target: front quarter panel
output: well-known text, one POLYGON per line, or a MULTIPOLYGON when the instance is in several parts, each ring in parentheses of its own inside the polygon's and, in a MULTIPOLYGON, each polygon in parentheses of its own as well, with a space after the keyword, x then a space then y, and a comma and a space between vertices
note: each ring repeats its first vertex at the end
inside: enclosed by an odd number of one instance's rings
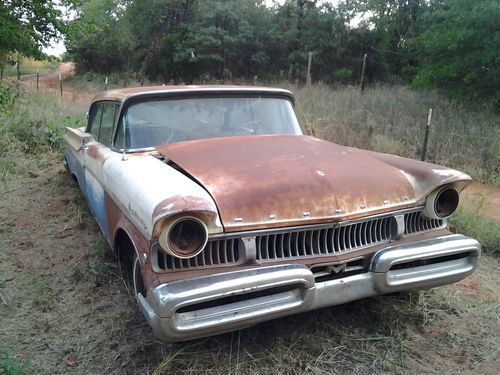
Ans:
POLYGON ((121 154, 116 154, 103 164, 106 188, 110 197, 118 203, 120 208, 146 238, 150 239, 158 235, 159 228, 157 224, 163 219, 186 212, 193 213, 199 212, 204 218, 210 233, 218 233, 223 231, 218 215, 217 208, 212 198, 201 186, 165 163, 150 155, 128 155, 124 158, 121 154))

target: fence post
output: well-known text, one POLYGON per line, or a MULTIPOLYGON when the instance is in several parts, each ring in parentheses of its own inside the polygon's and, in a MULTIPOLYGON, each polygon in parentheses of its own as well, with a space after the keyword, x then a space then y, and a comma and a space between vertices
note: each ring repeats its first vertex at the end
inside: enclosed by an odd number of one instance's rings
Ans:
POLYGON ((366 65, 367 58, 367 54, 365 52, 363 59, 362 71, 361 76, 360 86, 361 94, 363 94, 365 85, 365 80, 364 80, 366 65))
POLYGON ((108 79, 107 75, 105 78, 105 82, 104 91, 107 91, 108 79))
POLYGON ((36 76, 36 89, 38 93, 39 90, 39 69, 37 69, 36 76))
POLYGON ((431 124, 432 116, 432 108, 429 108, 427 123, 426 127, 425 132, 424 140, 422 148, 421 161, 425 161, 426 154, 428 141, 429 132, 431 124))
POLYGON ((59 81, 60 95, 62 99, 63 96, 63 87, 62 80, 61 71, 59 68, 59 81))
POLYGON ((306 85, 309 86, 310 86, 312 82, 311 71, 312 60, 313 52, 309 52, 308 57, 308 64, 307 68, 306 85))
POLYGON ((17 80, 19 81, 21 76, 20 67, 20 56, 18 52, 17 57, 16 68, 16 72, 17 80))
POLYGON ((20 56, 18 52, 17 56, 16 69, 16 74, 17 78, 16 83, 16 87, 17 91, 19 91, 20 85, 20 79, 21 75, 20 70, 20 56))

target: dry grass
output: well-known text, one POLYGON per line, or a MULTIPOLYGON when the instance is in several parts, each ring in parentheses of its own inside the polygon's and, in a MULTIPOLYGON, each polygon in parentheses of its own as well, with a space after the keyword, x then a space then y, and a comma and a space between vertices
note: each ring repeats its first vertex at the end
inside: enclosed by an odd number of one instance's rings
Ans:
MULTIPOLYGON (((35 60, 31 58, 27 58, 23 57, 22 59, 21 57, 20 72, 22 75, 31 74, 36 74, 37 70, 42 73, 49 70, 58 67, 58 61, 40 60, 35 60)), ((4 77, 13 77, 17 76, 17 70, 15 66, 11 65, 7 65, 4 69, 4 77)))
MULTIPOLYGON (((418 293, 378 297, 269 322, 237 332, 180 344, 167 345, 157 341, 144 321, 118 272, 118 267, 75 185, 61 167, 61 155, 57 148, 39 145, 34 152, 25 152, 18 138, 0 155, 0 163, 9 163, 0 187, 0 348, 9 348, 9 362, 22 363, 29 359, 31 369, 38 374, 312 374, 434 373, 447 374, 467 373, 498 374, 500 369, 500 336, 499 332, 500 300, 498 289, 500 282, 498 258, 484 257, 477 272, 460 283, 418 293)), ((43 116, 54 116, 53 122, 72 117, 82 103, 69 107, 39 97, 24 97, 17 104, 43 112, 43 106, 54 105, 43 116)), ((37 114, 29 112, 26 118, 33 119, 37 114)), ((0 354, 0 367, 6 363, 0 354)))
POLYGON ((435 93, 414 91, 404 86, 378 86, 370 88, 362 96, 356 87, 342 87, 333 90, 327 86, 315 85, 309 87, 291 87, 298 97, 298 115, 306 131, 320 137, 340 144, 394 154, 417 159, 420 158, 429 107, 433 109, 433 114, 426 160, 439 164, 461 169, 469 173, 476 179, 495 185, 500 185, 500 116, 486 111, 473 112, 456 103, 444 99, 435 93))

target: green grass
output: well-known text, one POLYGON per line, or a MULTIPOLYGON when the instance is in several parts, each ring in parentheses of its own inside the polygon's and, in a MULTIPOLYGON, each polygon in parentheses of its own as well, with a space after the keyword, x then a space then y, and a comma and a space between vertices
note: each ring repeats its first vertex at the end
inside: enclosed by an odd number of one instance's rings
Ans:
POLYGON ((9 90, 13 100, 0 111, 0 157, 21 151, 28 153, 52 151, 61 151, 64 147, 63 136, 65 127, 77 127, 84 126, 85 120, 86 103, 67 101, 62 101, 54 94, 49 94, 45 92, 29 92, 22 88, 19 94, 13 85, 9 90))
POLYGON ((0 347, 0 375, 25 375, 32 374, 31 366, 28 360, 23 361, 13 357, 9 352, 0 347))
MULTIPOLYGON (((87 72, 82 74, 67 77, 65 81, 74 87, 81 90, 93 92, 97 92, 104 91, 105 87, 105 82, 106 76, 104 75, 91 72, 87 72)), ((128 76, 122 73, 113 73, 108 76, 107 90, 112 89, 126 87, 130 87, 153 84, 151 82, 138 76, 137 74, 131 74, 128 76)), ((155 84, 161 84, 160 82, 155 84)))
POLYGON ((473 210, 469 208, 459 208, 455 214, 450 219, 450 224, 454 227, 453 229, 458 233, 462 233, 476 239, 481 243, 482 247, 485 252, 498 257, 500 256, 500 221, 486 217, 481 209, 477 210, 473 210))

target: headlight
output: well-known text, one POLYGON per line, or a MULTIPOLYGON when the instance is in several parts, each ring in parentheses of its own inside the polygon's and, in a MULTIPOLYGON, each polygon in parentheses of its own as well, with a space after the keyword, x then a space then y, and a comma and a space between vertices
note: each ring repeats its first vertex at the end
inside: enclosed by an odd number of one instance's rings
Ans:
POLYGON ((427 217, 435 219, 445 219, 452 215, 457 208, 459 201, 459 195, 457 191, 452 187, 448 186, 434 191, 427 197, 425 206, 424 213, 427 217))
POLYGON ((208 240, 208 231, 206 226, 200 219, 193 217, 181 217, 162 230, 159 239, 160 246, 169 254, 182 259, 188 259, 196 256, 203 250, 208 240))

